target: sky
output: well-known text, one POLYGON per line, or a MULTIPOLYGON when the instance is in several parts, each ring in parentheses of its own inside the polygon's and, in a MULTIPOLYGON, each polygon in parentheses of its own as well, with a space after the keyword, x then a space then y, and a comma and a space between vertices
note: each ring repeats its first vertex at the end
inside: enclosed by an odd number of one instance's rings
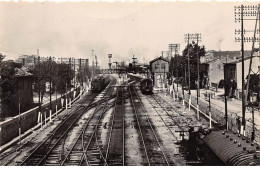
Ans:
MULTIPOLYGON (((240 50, 240 43, 235 42, 235 29, 239 29, 241 25, 235 22, 234 11, 234 7, 243 4, 240 2, 139 2, 97 2, 35 2, 31 3, 27 2, 21 2, 17 3, 11 2, 0 2, 0 53, 6 55, 6 59, 16 59, 20 55, 25 54, 29 55, 36 54, 38 48, 41 56, 88 58, 92 63, 92 49, 97 57, 100 66, 104 68, 108 68, 108 54, 112 54, 112 62, 121 61, 129 62, 134 54, 138 59, 139 63, 147 62, 161 55, 161 51, 168 51, 168 44, 179 43, 181 52, 185 46, 184 34, 191 33, 200 33, 202 38, 200 45, 204 45, 207 50, 240 50)), ((248 20, 245 24, 245 29, 254 30, 254 23, 248 20)), ((257 2, 243 2, 244 5, 257 5, 257 2)), ((251 49, 251 44, 245 44, 245 49, 251 49)))

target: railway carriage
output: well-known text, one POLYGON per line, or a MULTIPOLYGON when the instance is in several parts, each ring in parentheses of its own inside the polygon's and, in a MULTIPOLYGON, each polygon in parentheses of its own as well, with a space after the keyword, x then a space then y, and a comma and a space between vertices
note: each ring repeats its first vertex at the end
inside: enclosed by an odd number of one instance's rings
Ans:
POLYGON ((92 92, 100 92, 105 89, 108 84, 110 80, 108 76, 98 75, 100 76, 96 76, 95 79, 94 77, 91 83, 91 88, 92 92))
POLYGON ((144 94, 151 94, 153 90, 153 84, 152 79, 146 78, 145 78, 141 80, 140 85, 141 92, 144 94))
POLYGON ((145 78, 138 74, 133 74, 129 73, 128 75, 130 78, 130 80, 133 80, 137 82, 141 82, 140 83, 138 86, 143 94, 152 94, 153 88, 153 83, 152 79, 148 78, 145 78))

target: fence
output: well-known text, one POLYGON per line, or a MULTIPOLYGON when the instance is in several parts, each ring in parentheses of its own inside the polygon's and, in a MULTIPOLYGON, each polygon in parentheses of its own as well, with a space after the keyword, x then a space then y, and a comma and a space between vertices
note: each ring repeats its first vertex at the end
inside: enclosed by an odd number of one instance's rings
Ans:
MULTIPOLYGON (((226 124, 225 115, 225 109, 222 108, 212 103, 211 104, 211 116, 213 120, 223 126, 226 124)), ((238 132, 240 127, 241 127, 242 118, 241 117, 237 115, 237 113, 230 111, 228 111, 228 129, 235 132, 238 132)), ((199 98, 198 105, 199 103, 199 111, 207 117, 205 118, 209 118, 209 104, 206 100, 199 98)), ((246 121, 246 125, 245 136, 249 138, 251 138, 252 137, 253 127, 252 119, 247 119, 246 121)), ((189 96, 187 91, 184 91, 184 97, 183 95, 181 87, 179 87, 178 90, 178 95, 181 99, 184 98, 186 104, 189 104, 189 96)), ((191 95, 191 108, 193 108, 196 112, 197 110, 197 100, 196 96, 191 95)), ((254 126, 255 132, 255 139, 254 141, 259 144, 260 144, 260 131, 255 127, 254 126)), ((176 89, 177 87, 175 84, 174 88, 176 89)))
MULTIPOLYGON (((7 143, 16 137, 19 136, 19 124, 20 122, 21 129, 21 133, 23 133, 30 129, 38 124, 38 119, 39 109, 40 108, 36 107, 34 108, 29 110, 23 113, 8 120, 4 121, 0 123, 0 146, 1 146, 7 143)), ((80 89, 78 87, 75 91, 75 98, 73 91, 68 92, 67 94, 62 96, 63 100, 60 96, 57 100, 57 109, 59 110, 63 108, 62 105, 64 106, 65 104, 65 99, 66 97, 71 99, 72 100, 77 97, 80 93, 80 89)), ((49 118, 49 106, 50 102, 43 104, 42 107, 41 111, 43 115, 43 122, 49 118)), ((52 112, 56 112, 56 100, 53 100, 52 103, 52 112)))

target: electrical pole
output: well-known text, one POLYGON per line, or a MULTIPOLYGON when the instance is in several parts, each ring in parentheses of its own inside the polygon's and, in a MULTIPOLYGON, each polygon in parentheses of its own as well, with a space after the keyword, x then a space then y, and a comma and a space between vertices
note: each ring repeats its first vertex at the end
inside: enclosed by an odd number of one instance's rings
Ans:
POLYGON ((40 57, 38 53, 38 100, 39 106, 38 104, 39 108, 39 111, 38 120, 41 124, 41 129, 42 127, 42 119, 41 104, 41 70, 40 61, 40 57))
MULTIPOLYGON (((228 110, 227 105, 227 97, 228 93, 227 88, 227 77, 226 76, 227 72, 226 65, 224 65, 224 94, 225 108, 225 121, 226 125, 225 123, 226 127, 226 130, 228 130, 228 111, 227 108, 228 110)), ((227 61, 226 62, 227 64, 227 61)))
POLYGON ((76 88, 76 76, 75 63, 75 58, 73 58, 74 62, 74 67, 73 65, 74 73, 74 91, 76 88))
POLYGON ((50 55, 49 62, 49 80, 50 88, 49 93, 50 91, 49 95, 50 97, 49 112, 49 116, 51 122, 52 120, 52 116, 51 118, 52 114, 52 97, 51 93, 52 87, 52 81, 51 77, 52 71, 52 59, 50 55))
POLYGON ((108 64, 110 70, 111 68, 112 63, 111 62, 112 54, 108 54, 109 62, 108 64))
POLYGON ((83 83, 82 77, 83 79, 82 75, 82 71, 81 68, 82 70, 81 65, 81 57, 79 60, 79 66, 80 80, 80 84, 82 89, 83 83))
POLYGON ((90 50, 92 51, 92 75, 94 78, 94 57, 93 56, 94 50, 90 50))
POLYGON ((18 104, 19 118, 19 122, 18 123, 19 127, 18 131, 19 129, 18 133, 19 131, 19 143, 21 146, 21 108, 20 97, 21 93, 20 95, 20 90, 21 86, 20 88, 21 84, 20 86, 21 81, 19 79, 18 90, 18 96, 19 94, 18 99, 18 104))
POLYGON ((97 69, 98 65, 97 56, 95 54, 96 66, 97 69))
POLYGON ((185 40, 187 43, 188 57, 188 82, 189 96, 189 98, 191 93, 190 90, 190 56, 189 51, 190 53, 189 48, 189 42, 191 34, 187 33, 189 34, 185 34, 185 40))
POLYGON ((137 63, 136 60, 137 58, 134 57, 134 54, 132 58, 133 61, 132 62, 134 71, 135 73, 135 64, 137 63))
MULTIPOLYGON (((245 109, 247 105, 248 95, 249 85, 250 79, 250 75, 252 71, 251 67, 252 65, 252 58, 255 51, 254 45, 257 40, 258 42, 260 38, 256 38, 257 26, 257 20, 259 20, 260 5, 256 6, 246 6, 240 5, 242 6, 235 6, 235 22, 241 22, 241 30, 235 30, 235 34, 241 34, 241 38, 235 38, 236 43, 241 41, 241 45, 242 65, 242 130, 242 134, 245 134, 245 128, 246 124, 245 115, 245 109), (249 71, 247 78, 247 84, 246 93, 244 93, 245 91, 245 83, 244 72, 245 74, 244 65, 244 42, 253 42, 251 54, 250 59, 249 71), (244 20, 254 20, 256 21, 255 25, 255 29, 254 31, 250 30, 245 30, 244 27, 244 20), (254 34, 252 38, 250 37, 246 37, 245 39, 244 35, 248 32, 254 32, 254 34), (252 18, 252 17, 256 17, 257 18, 252 18)), ((259 29, 258 32, 259 34, 259 29)))

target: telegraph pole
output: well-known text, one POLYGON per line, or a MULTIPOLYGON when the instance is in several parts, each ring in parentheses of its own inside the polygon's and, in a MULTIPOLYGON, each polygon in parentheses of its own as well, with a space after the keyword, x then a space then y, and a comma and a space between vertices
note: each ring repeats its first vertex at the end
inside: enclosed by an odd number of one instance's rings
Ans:
POLYGON ((92 51, 92 77, 94 77, 94 57, 93 56, 94 50, 90 50, 92 51))
POLYGON ((197 52, 196 50, 197 56, 197 117, 199 120, 199 105, 200 89, 200 57, 199 50, 199 46, 198 44, 200 40, 201 42, 201 34, 197 33, 198 34, 195 34, 197 42, 197 52))
POLYGON ((95 54, 96 66, 97 69, 98 65, 97 56, 95 54))
POLYGON ((38 120, 41 124, 41 129, 42 127, 42 119, 41 104, 41 70, 40 61, 40 57, 38 53, 38 100, 39 106, 38 104, 39 108, 39 111, 38 120))
POLYGON ((83 78, 82 75, 83 77, 82 72, 81 61, 81 57, 79 60, 79 66, 80 78, 80 82, 81 90, 82 90, 83 85, 83 81, 82 78, 83 78))
POLYGON ((190 110, 191 102, 191 98, 190 83, 190 56, 189 51, 190 53, 189 49, 190 47, 189 46, 190 34, 188 33, 189 34, 185 34, 185 40, 187 41, 188 45, 187 44, 188 56, 188 82, 189 94, 188 92, 189 96, 189 112, 190 110))
POLYGON ((136 60, 137 58, 134 57, 134 54, 132 58, 133 62, 132 60, 133 65, 134 73, 135 71, 135 64, 137 63, 136 60))
MULTIPOLYGON (((180 44, 169 44, 169 48, 171 55, 171 59, 172 57, 172 51, 174 50, 175 51, 175 55, 174 55, 176 58, 176 63, 174 64, 178 65, 178 59, 180 47, 180 44)), ((175 69, 176 67, 176 72, 177 86, 177 91, 176 89, 177 93, 177 100, 178 98, 178 70, 176 66, 175 69)), ((173 70, 174 72, 173 67, 174 63, 172 63, 172 77, 173 75, 173 70)), ((172 84, 174 85, 173 81, 172 84)))
POLYGON ((49 93, 50 91, 49 95, 50 97, 49 112, 49 116, 51 122, 52 120, 52 97, 51 93, 52 87, 52 81, 51 77, 52 71, 52 59, 50 55, 49 62, 49 77, 50 89, 49 93))
POLYGON ((76 76, 75 63, 75 58, 73 58, 74 62, 74 67, 73 65, 74 73, 74 91, 76 88, 76 76))
POLYGON ((18 109, 19 113, 19 124, 18 122, 19 128, 18 130, 19 134, 19 143, 21 146, 21 115, 20 117, 21 113, 21 108, 20 95, 21 95, 20 92, 20 87, 21 89, 20 85, 21 81, 19 81, 18 88, 18 96, 19 94, 18 99, 18 107, 19 111, 18 109))
MULTIPOLYGON (((242 65, 242 134, 245 134, 245 127, 246 123, 245 116, 245 109, 247 105, 248 95, 249 85, 250 79, 250 75, 252 71, 251 67, 252 65, 252 58, 255 51, 254 45, 257 40, 259 43, 259 38, 256 38, 257 26, 257 21, 259 20, 260 6, 260 5, 256 6, 246 6, 242 5, 240 6, 235 6, 235 22, 237 22, 241 23, 241 29, 235 30, 235 34, 241 34, 241 38, 235 38, 236 43, 241 41, 241 45, 242 65), (252 46, 252 50, 251 52, 249 69, 247 79, 247 84, 246 93, 243 92, 245 92, 245 88, 244 67, 244 42, 253 42, 252 46), (245 30, 244 27, 244 20, 254 20, 256 21, 255 25, 255 29, 254 31, 250 30, 245 30), (248 32, 254 32, 254 33, 253 37, 244 37, 244 35, 248 32)), ((258 32, 259 34, 259 29, 258 32)))
POLYGON ((111 62, 112 54, 108 54, 109 62, 108 64, 110 70, 111 68, 112 63, 111 62))

